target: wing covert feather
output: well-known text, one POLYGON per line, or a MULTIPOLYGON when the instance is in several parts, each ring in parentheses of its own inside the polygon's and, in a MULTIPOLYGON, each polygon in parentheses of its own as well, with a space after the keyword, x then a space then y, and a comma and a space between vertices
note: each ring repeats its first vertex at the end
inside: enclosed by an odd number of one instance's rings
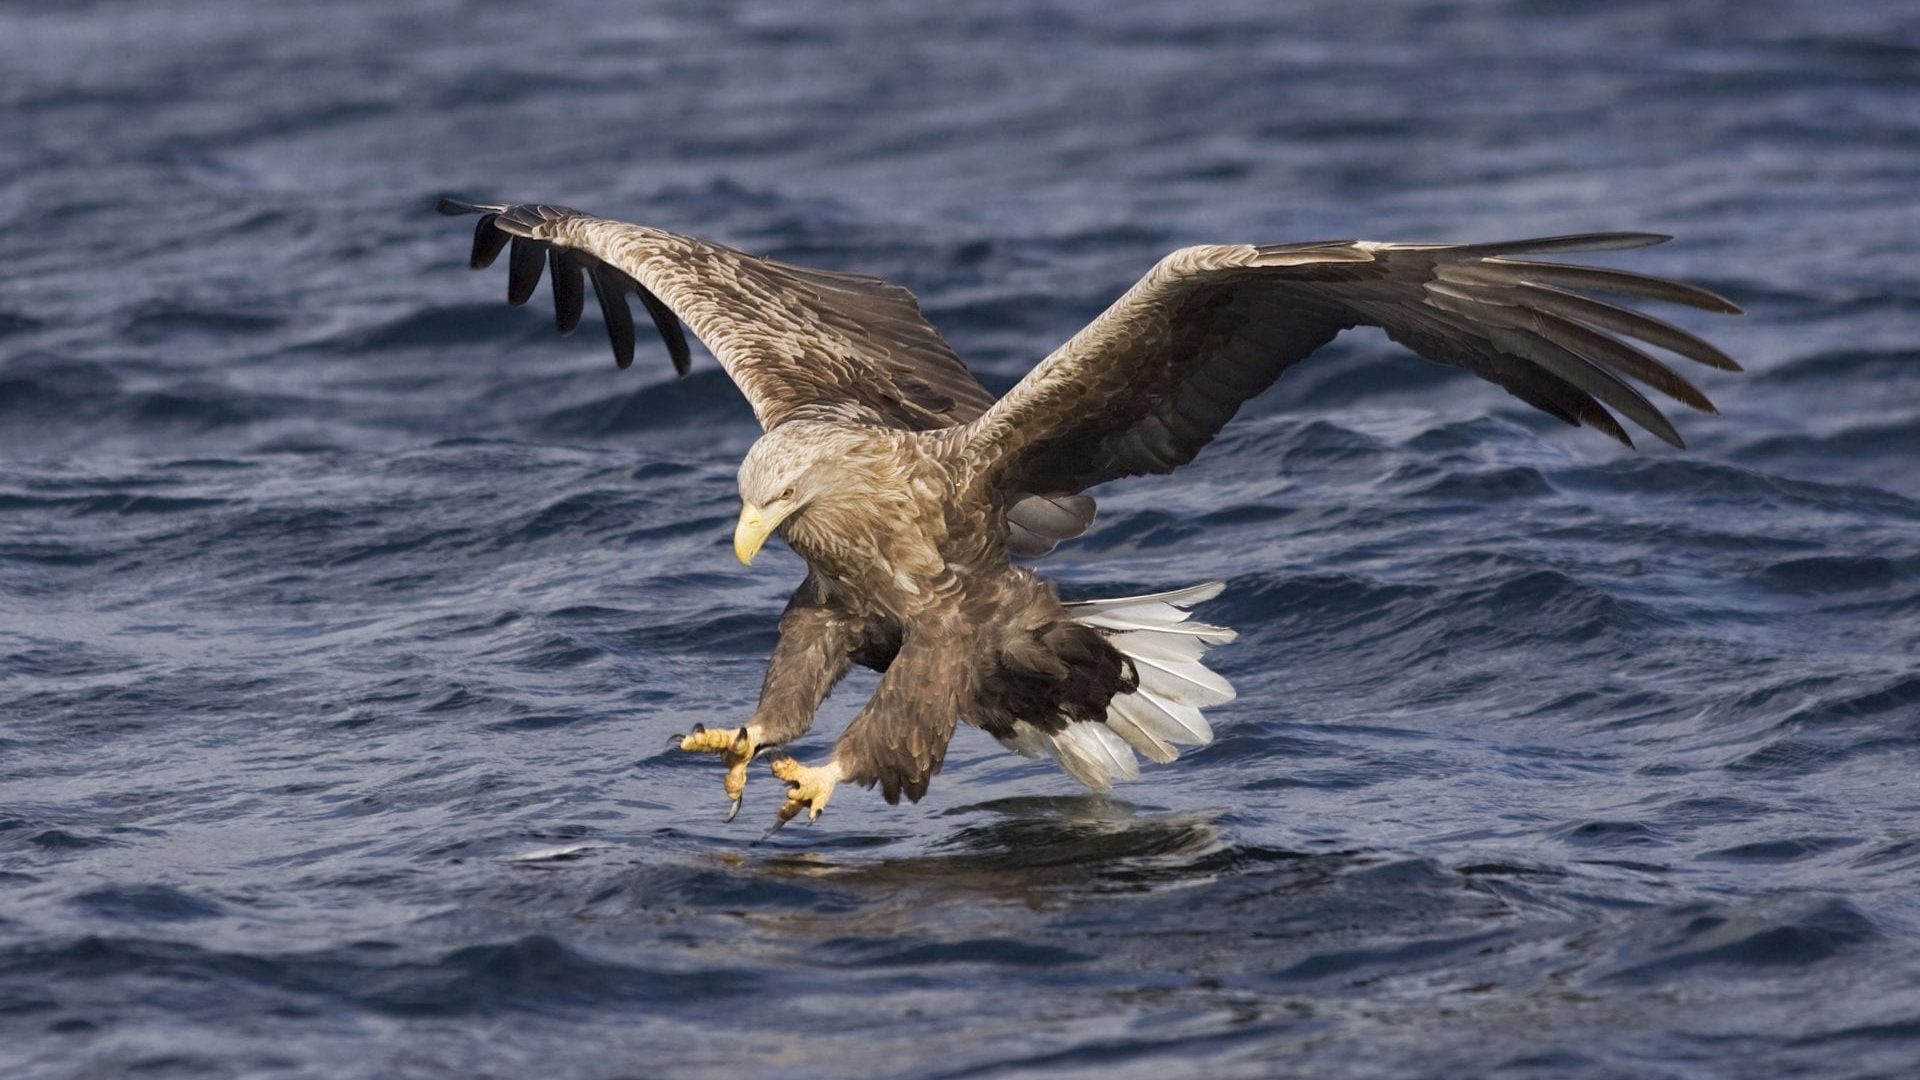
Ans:
POLYGON ((1356 241, 1188 247, 1166 256, 1106 311, 1053 353, 968 428, 966 444, 975 467, 998 482, 1047 496, 1067 495, 1122 476, 1167 472, 1193 459, 1245 402, 1347 327, 1372 324, 1428 360, 1468 370, 1567 423, 1589 425, 1630 446, 1631 440, 1610 409, 1676 447, 1682 440, 1668 419, 1626 380, 1634 379, 1697 410, 1715 411, 1707 397, 1673 369, 1623 339, 1627 336, 1712 367, 1739 370, 1730 357, 1698 337, 1658 319, 1582 295, 1582 291, 1608 292, 1730 313, 1740 310, 1727 299, 1697 286, 1617 270, 1518 258, 1528 254, 1627 249, 1665 241, 1665 236, 1642 233, 1597 233, 1473 245, 1391 244, 1356 241))

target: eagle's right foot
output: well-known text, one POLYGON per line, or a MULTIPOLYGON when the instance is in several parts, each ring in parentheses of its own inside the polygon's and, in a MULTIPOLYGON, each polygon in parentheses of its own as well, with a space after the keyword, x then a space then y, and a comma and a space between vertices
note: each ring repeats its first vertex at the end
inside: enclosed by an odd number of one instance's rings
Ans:
POLYGON ((781 757, 771 761, 771 770, 775 776, 787 783, 788 790, 785 802, 778 812, 775 823, 768 832, 769 836, 803 812, 807 814, 809 823, 817 820, 826 807, 837 784, 842 777, 841 767, 835 762, 819 767, 804 766, 792 757, 781 757))
POLYGON ((697 723, 689 734, 674 737, 680 750, 690 752, 719 753, 728 768, 723 785, 732 805, 725 820, 730 823, 740 811, 746 780, 747 767, 762 748, 750 726, 728 729, 708 729, 697 723))

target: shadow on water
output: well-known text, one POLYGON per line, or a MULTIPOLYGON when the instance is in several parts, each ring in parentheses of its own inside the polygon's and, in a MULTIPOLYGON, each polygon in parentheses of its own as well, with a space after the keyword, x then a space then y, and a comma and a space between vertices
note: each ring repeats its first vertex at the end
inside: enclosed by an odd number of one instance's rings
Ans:
POLYGON ((1239 846, 1228 841, 1221 811, 1153 814, 1105 796, 1008 797, 949 810, 944 815, 964 822, 920 853, 867 860, 841 859, 822 852, 777 856, 762 864, 767 873, 818 876, 849 889, 912 887, 1035 903, 1114 891, 1136 891, 1200 883, 1258 868, 1323 866, 1354 858, 1349 854, 1318 854, 1239 846))

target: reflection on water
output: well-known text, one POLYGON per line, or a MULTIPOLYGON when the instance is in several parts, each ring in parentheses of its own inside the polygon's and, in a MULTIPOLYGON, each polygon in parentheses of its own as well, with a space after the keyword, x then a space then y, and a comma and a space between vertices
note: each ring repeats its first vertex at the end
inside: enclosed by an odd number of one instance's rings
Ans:
POLYGON ((988 819, 961 824, 917 854, 836 861, 832 847, 781 855, 761 864, 771 874, 820 875, 834 884, 852 888, 920 887, 987 899, 1012 899, 1041 904, 1050 893, 1066 901, 1080 893, 1199 882, 1238 866, 1244 854, 1230 849, 1218 825, 1219 811, 1172 814, 1141 813, 1120 800, 1093 795, 1006 798, 947 811, 943 818, 988 819))

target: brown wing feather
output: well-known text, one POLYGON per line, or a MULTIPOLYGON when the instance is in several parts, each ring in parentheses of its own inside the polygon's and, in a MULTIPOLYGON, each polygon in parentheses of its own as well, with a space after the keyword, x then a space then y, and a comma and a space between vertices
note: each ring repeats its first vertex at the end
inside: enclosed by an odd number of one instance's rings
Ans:
POLYGON ((1382 244, 1348 241, 1266 246, 1206 246, 1176 250, 971 425, 968 448, 979 468, 1019 490, 1062 496, 1122 476, 1170 471, 1195 457, 1246 401, 1347 327, 1372 324, 1429 360, 1466 369, 1566 422, 1591 426, 1631 446, 1609 407, 1671 444, 1682 445, 1671 423, 1626 379, 1636 379, 1696 409, 1714 411, 1710 400, 1677 372, 1615 335, 1632 337, 1710 366, 1738 370, 1723 352, 1675 326, 1567 290, 1611 292, 1735 313, 1732 302, 1699 287, 1621 271, 1515 258, 1532 253, 1621 249, 1661 242, 1667 238, 1645 233, 1604 233, 1464 246, 1382 244))
POLYGON ((896 653, 867 704, 843 732, 834 749, 834 761, 843 768, 845 781, 870 787, 878 783, 887 802, 896 804, 903 793, 915 803, 925 794, 933 775, 939 772, 959 716, 977 695, 975 668, 980 646, 966 626, 925 620, 906 632, 896 653))
POLYGON ((976 418, 994 400, 924 318, 911 291, 876 278, 788 265, 699 239, 589 216, 563 207, 544 205, 485 205, 441 200, 443 214, 480 213, 471 262, 477 267, 489 264, 504 246, 511 245, 510 302, 523 303, 532 293, 547 262, 553 271, 557 325, 565 332, 578 323, 584 302, 583 269, 605 311, 623 309, 606 321, 616 360, 623 368, 632 356, 632 326, 623 295, 637 294, 664 338, 677 370, 684 374, 688 359, 682 321, 708 348, 744 393, 765 429, 798 415, 822 412, 913 430, 948 426, 976 418))

